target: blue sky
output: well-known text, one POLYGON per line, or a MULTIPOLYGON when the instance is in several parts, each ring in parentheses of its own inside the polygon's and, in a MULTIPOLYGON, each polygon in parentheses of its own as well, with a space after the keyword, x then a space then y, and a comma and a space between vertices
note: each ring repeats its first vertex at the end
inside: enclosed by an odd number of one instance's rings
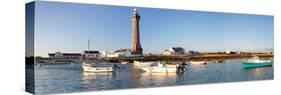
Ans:
MULTIPOLYGON (((139 14, 141 15, 140 26, 141 43, 145 53, 159 53, 172 46, 178 46, 186 48, 187 50, 210 51, 237 50, 257 50, 273 48, 273 16, 255 15, 242 14, 224 13, 205 12, 182 10, 156 9, 157 8, 138 8, 139 14)), ((131 21, 132 7, 111 6, 101 5, 84 4, 62 3, 36 1, 35 20, 35 44, 37 55, 46 56, 48 52, 54 52, 58 51, 63 52, 80 52, 85 49, 87 49, 87 38, 91 39, 91 50, 112 51, 123 48, 130 48, 131 44, 131 21)))

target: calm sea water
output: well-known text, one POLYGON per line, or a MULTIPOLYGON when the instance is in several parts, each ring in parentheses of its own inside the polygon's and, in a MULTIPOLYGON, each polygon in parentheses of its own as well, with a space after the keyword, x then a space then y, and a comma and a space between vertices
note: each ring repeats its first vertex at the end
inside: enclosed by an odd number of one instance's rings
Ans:
POLYGON ((241 63, 242 60, 228 60, 223 63, 218 63, 208 62, 208 64, 204 66, 202 65, 194 65, 188 64, 186 73, 180 74, 170 73, 166 74, 162 73, 146 73, 136 68, 130 64, 117 64, 122 68, 115 73, 86 73, 82 71, 81 64, 77 64, 71 65, 67 64, 51 65, 45 65, 41 67, 35 67, 35 79, 36 93, 40 94, 59 93, 71 92, 88 91, 106 90, 113 89, 136 88, 151 87, 168 86, 179 85, 196 84, 211 83, 232 82, 241 81, 260 80, 264 80, 273 79, 273 67, 264 67, 258 68, 244 69, 241 63))

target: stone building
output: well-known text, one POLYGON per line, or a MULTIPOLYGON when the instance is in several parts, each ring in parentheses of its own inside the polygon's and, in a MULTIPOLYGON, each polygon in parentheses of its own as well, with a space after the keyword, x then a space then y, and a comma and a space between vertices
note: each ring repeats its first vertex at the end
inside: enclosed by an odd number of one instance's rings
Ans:
POLYGON ((64 59, 62 58, 69 59, 78 59, 82 57, 80 53, 68 53, 54 52, 56 53, 51 53, 47 54, 49 55, 49 58, 61 58, 64 59))
POLYGON ((97 51, 86 50, 82 52, 83 59, 84 58, 99 58, 100 57, 100 53, 101 52, 97 51))

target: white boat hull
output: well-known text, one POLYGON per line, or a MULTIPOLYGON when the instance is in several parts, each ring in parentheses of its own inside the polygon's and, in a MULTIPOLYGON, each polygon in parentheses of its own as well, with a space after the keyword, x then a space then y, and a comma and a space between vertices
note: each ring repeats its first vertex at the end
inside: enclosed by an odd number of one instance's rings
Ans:
POLYGON ((138 67, 149 67, 154 64, 157 64, 157 62, 144 62, 134 61, 134 65, 138 67))
POLYGON ((121 62, 121 64, 128 64, 130 62, 121 62))
POLYGON ((177 72, 177 68, 165 67, 145 67, 140 69, 144 70, 146 72, 159 73, 176 73, 177 72))
POLYGON ((245 63, 250 63, 257 64, 268 63, 272 61, 270 60, 248 60, 250 61, 245 61, 245 63))
POLYGON ((82 68, 84 72, 113 72, 114 70, 112 66, 106 67, 95 67, 88 65, 84 65, 83 63, 82 68))
POLYGON ((195 65, 199 65, 206 64, 206 62, 204 61, 190 61, 191 64, 195 65))
POLYGON ((142 70, 146 72, 157 73, 176 73, 177 71, 177 66, 175 65, 169 65, 165 64, 167 65, 160 64, 160 62, 136 62, 135 60, 134 65, 138 67, 142 70))

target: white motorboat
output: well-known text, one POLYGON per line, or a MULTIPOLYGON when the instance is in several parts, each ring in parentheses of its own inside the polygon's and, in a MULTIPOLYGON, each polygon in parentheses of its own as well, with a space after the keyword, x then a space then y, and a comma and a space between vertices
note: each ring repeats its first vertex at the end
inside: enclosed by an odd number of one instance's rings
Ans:
POLYGON ((102 66, 100 65, 96 65, 96 63, 92 64, 93 63, 82 63, 82 67, 84 72, 113 72, 114 71, 113 67, 114 69, 114 66, 106 65, 102 66))
POLYGON ((134 63, 134 64, 144 71, 146 72, 157 73, 175 73, 179 70, 177 70, 178 68, 178 64, 168 64, 162 63, 158 61, 159 62, 138 62, 134 63))
MULTIPOLYGON (((102 64, 100 59, 98 57, 96 58, 85 58, 85 59, 82 64, 82 68, 84 72, 113 72, 114 70, 114 68, 118 67, 117 65, 107 64, 102 64)), ((88 52, 89 50, 89 45, 90 43, 88 39, 88 52)))
POLYGON ((121 64, 128 64, 130 62, 128 62, 124 61, 126 62, 121 62, 121 64))
POLYGON ((190 61, 191 64, 196 65, 204 65, 208 63, 205 61, 190 61))
POLYGON ((158 63, 154 62, 144 62, 138 61, 134 61, 134 65, 138 67, 148 67, 154 64, 154 65, 158 63))

